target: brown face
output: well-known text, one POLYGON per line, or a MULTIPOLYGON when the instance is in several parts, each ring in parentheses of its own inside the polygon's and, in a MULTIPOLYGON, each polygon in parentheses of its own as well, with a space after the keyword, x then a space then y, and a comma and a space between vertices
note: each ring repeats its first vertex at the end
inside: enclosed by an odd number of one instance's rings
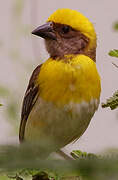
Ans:
POLYGON ((93 59, 95 62, 96 48, 95 46, 93 49, 89 50, 87 48, 89 44, 89 38, 88 38, 80 32, 74 29, 67 25, 50 22, 49 22, 39 27, 32 32, 34 34, 44 38, 45 40, 46 48, 51 57, 55 59, 57 58, 61 58, 65 55, 72 54, 83 54, 87 55, 93 59))
POLYGON ((52 26, 53 26, 53 30, 56 36, 56 40, 54 40, 47 38, 45 40, 46 47, 48 52, 49 52, 50 56, 54 58, 61 57, 68 54, 82 54, 85 49, 87 46, 89 42, 89 39, 82 34, 80 32, 73 29, 69 26, 60 24, 53 23, 52 26))

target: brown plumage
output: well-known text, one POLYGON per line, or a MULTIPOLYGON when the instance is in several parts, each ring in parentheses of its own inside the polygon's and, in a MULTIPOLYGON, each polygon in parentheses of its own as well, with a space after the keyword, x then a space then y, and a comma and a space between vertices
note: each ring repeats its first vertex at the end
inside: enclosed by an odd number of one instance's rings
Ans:
MULTIPOLYGON (((55 23, 51 23, 51 28, 52 26, 53 31, 56 35, 56 40, 50 38, 46 38, 45 41, 46 47, 48 52, 53 59, 63 58, 64 55, 73 54, 84 54, 88 56, 94 60, 95 62, 96 58, 96 47, 88 51, 87 48, 89 43, 89 39, 84 35, 81 32, 77 31, 69 26, 62 24, 55 23)), ((35 103, 38 96, 38 92, 40 87, 35 86, 35 81, 37 77, 40 72, 41 65, 39 65, 33 72, 29 82, 28 88, 27 88, 23 102, 21 117, 21 121, 20 128, 19 137, 20 141, 23 141, 24 137, 25 127, 27 120, 28 117, 32 108, 35 103)))
POLYGON ((32 110, 32 108, 34 105, 37 99, 38 95, 38 91, 39 87, 35 85, 35 81, 40 71, 41 65, 37 66, 35 70, 34 70, 30 79, 29 84, 24 97, 23 103, 21 116, 21 120, 19 134, 19 139, 21 143, 24 139, 25 126, 27 121, 27 119, 31 110, 32 110))
MULTIPOLYGON (((96 41, 94 45, 91 49, 89 47, 90 39, 83 34, 79 31, 74 29, 68 25, 51 22, 49 22, 44 25, 40 27, 33 31, 33 34, 43 37, 45 40, 46 49, 50 55, 50 57, 54 59, 55 61, 59 59, 63 59, 65 55, 71 54, 75 55, 82 54, 88 56, 95 61, 96 61, 96 41)), ((28 88, 27 88, 23 102, 21 117, 21 121, 19 134, 19 138, 20 142, 24 142, 25 131, 27 120, 31 111, 39 96, 40 92, 40 84, 38 87, 35 82, 40 72, 41 68, 42 65, 39 65, 33 72, 29 82, 28 88)), ((75 136, 71 138, 69 142, 70 142, 76 138, 75 136)))
POLYGON ((80 32, 73 29, 69 26, 61 24, 56 23, 52 23, 53 31, 55 32, 56 36, 56 41, 51 39, 47 38, 45 40, 46 47, 48 52, 53 59, 59 58, 63 58, 64 55, 73 54, 83 54, 88 56, 94 60, 95 62, 96 56, 96 47, 88 51, 87 46, 88 48, 89 40, 85 35, 84 35, 80 32))

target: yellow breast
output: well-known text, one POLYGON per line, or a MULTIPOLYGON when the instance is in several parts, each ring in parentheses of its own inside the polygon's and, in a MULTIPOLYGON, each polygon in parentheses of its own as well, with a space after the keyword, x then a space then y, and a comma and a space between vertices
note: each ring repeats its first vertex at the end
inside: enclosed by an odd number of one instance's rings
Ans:
POLYGON ((36 82, 40 87, 39 93, 41 98, 48 102, 52 102, 57 105, 62 105, 60 106, 70 103, 68 102, 80 103, 83 101, 89 102, 92 99, 99 99, 101 88, 100 81, 100 77, 97 71, 96 66, 96 65, 93 60, 92 60, 88 57, 84 55, 79 55, 75 56, 69 55, 70 56, 65 56, 65 58, 60 60, 54 60, 50 58, 43 64, 39 75, 36 82))

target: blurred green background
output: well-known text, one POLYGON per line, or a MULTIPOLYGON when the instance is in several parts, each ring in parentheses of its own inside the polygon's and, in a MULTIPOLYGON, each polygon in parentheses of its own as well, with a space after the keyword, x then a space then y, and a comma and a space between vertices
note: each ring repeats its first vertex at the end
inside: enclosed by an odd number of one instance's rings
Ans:
MULTIPOLYGON (((20 116, 23 97, 31 74, 34 68, 43 61, 45 61, 48 55, 44 48, 43 40, 37 37, 33 37, 31 34, 32 30, 46 21, 49 15, 59 8, 68 8, 75 9, 79 11, 89 18, 93 23, 97 32, 98 37, 97 60, 97 66, 101 76, 102 83, 102 87, 101 102, 105 101, 107 97, 111 96, 112 93, 118 89, 117 77, 118 75, 118 69, 111 64, 113 60, 117 65, 117 60, 108 56, 109 50, 114 49, 118 49, 118 32, 115 31, 113 27, 117 29, 117 25, 113 25, 118 21, 118 1, 116 0, 111 1, 105 0, 69 0, 63 0, 57 1, 51 0, 9 0, 7 1, 2 1, 0 8, 0 20, 1 24, 0 29, 0 103, 4 105, 0 107, 0 144, 13 143, 18 143, 18 131, 20 120, 20 116)), ((118 148, 118 143, 117 139, 118 133, 118 125, 117 110, 113 111, 109 109, 102 109, 100 106, 98 111, 93 118, 89 127, 80 140, 75 143, 68 146, 64 149, 70 151, 73 149, 80 149, 84 151, 93 152, 99 152, 104 150, 107 148, 118 148)))

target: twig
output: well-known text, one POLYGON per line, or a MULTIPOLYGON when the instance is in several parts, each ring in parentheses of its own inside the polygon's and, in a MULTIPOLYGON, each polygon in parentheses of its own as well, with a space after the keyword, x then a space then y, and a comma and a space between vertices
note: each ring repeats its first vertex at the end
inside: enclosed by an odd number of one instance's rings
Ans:
POLYGON ((117 68, 118 68, 118 64, 117 66, 113 61, 112 64, 117 68))

